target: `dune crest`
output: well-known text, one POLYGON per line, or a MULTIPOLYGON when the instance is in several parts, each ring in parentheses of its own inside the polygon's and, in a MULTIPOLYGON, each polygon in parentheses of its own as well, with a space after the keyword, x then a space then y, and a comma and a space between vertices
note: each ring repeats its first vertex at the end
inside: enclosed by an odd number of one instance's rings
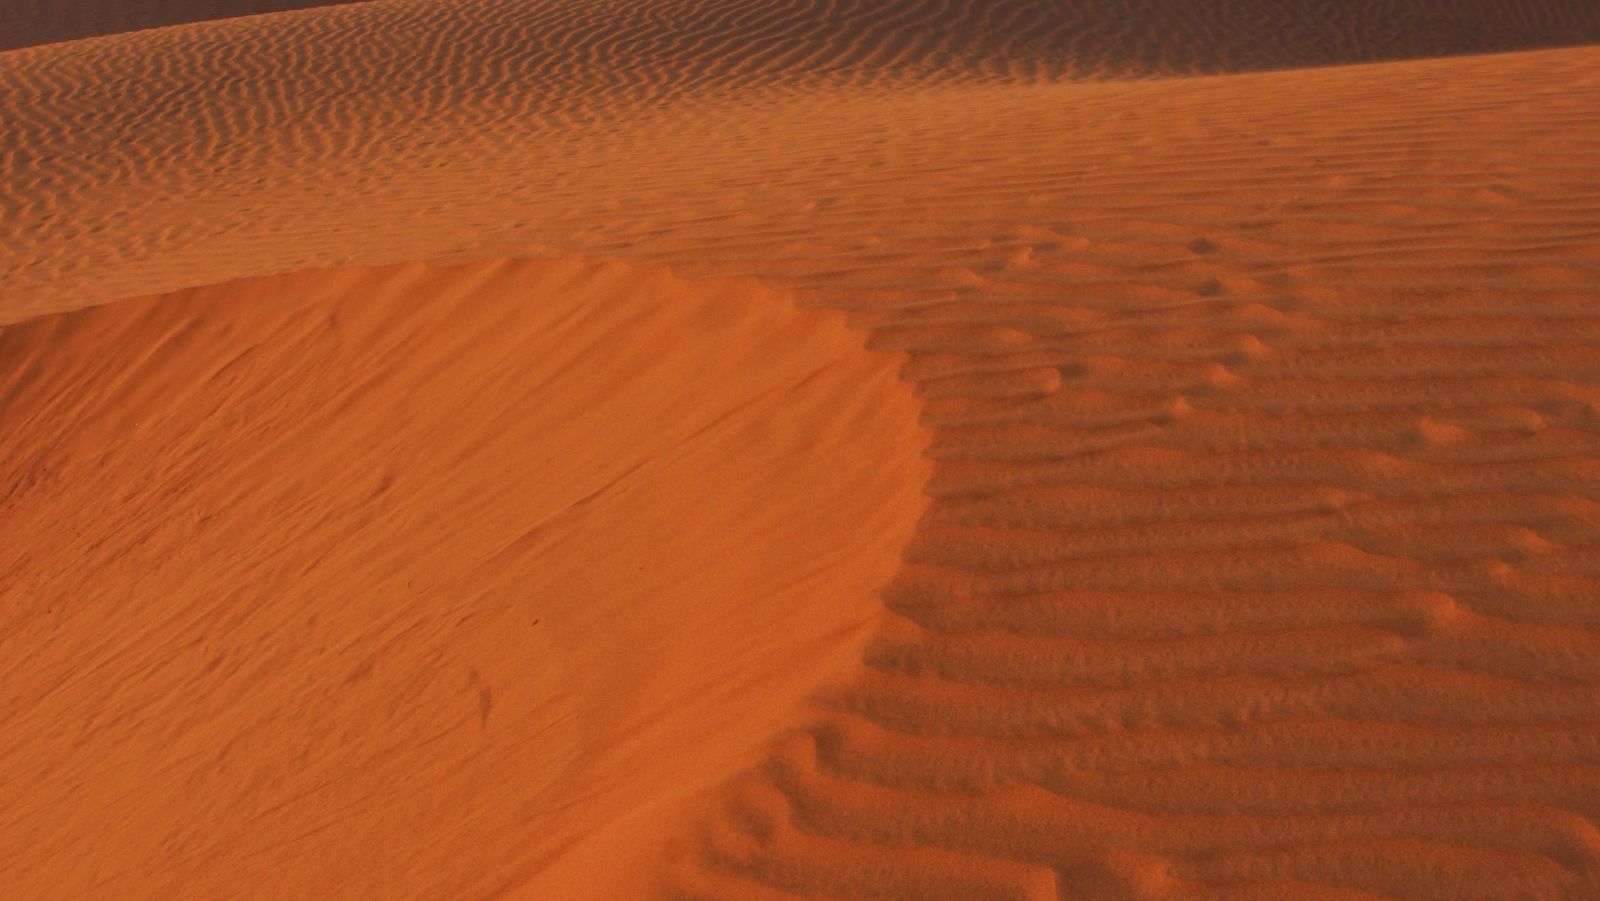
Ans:
MULTIPOLYGON (((199 289, 30 322, 0 330, 0 453, 6 540, 0 542, 6 628, 0 635, 0 702, 8 713, 0 753, 8 802, 0 813, 0 894, 15 898, 276 896, 479 896, 521 884, 591 832, 623 816, 664 814, 754 755, 769 737, 796 721, 807 693, 852 666, 880 609, 872 595, 891 575, 923 501, 915 402, 895 380, 893 359, 867 353, 832 315, 794 310, 784 296, 744 282, 687 283, 659 270, 571 261, 311 272, 199 289)), ((612 879, 644 862, 611 859, 612 879)))

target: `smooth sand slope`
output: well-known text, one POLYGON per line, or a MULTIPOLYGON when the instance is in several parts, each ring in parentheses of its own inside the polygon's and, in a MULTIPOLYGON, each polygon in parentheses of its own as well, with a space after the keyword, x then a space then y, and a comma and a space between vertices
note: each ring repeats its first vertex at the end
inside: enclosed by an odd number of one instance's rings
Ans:
POLYGON ((274 277, 38 319, 0 332, 4 401, 7 540, 0 557, 7 587, 3 768, 10 791, 0 822, 0 861, 10 897, 219 897, 241 890, 267 897, 482 895, 522 879, 601 823, 686 797, 747 760, 811 687, 859 658, 874 604, 923 505, 915 406, 888 357, 863 353, 859 335, 747 282, 682 282, 663 272, 566 262, 351 271, 274 277))
POLYGON ((1596 40, 1600 14, 1590 3, 877 3, 432 3, 379 1, 83 40, 0 54, 0 323, 0 658, 4 664, 0 894, 28 897, 456 897, 732 899, 1589 898, 1600 896, 1600 107, 1600 48, 1488 53, 1596 40), (846 310, 862 338, 796 303, 846 310))

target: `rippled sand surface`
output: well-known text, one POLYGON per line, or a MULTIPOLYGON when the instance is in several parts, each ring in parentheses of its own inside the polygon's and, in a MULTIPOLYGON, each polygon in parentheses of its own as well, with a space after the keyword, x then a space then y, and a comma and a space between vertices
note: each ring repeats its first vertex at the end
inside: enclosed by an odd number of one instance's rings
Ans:
POLYGON ((0 752, 0 896, 17 898, 1056 899, 1583 899, 1600 897, 1600 43, 1600 7, 1581 2, 1022 0, 508 0, 142 4, 100 0, 67 11, 24 1, 0 28, 0 752))

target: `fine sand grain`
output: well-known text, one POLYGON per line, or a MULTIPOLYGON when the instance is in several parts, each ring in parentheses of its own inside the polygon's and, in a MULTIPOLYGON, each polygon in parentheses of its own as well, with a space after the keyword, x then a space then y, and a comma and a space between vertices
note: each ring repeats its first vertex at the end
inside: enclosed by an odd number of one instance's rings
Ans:
POLYGON ((1600 880, 1600 46, 1600 6, 1578 0, 1190 2, 376 0, 267 14, 243 1, 170 6, 157 23, 105 2, 4 35, 0 77, 0 896, 26 898, 1006 899, 1596 899, 1600 880))

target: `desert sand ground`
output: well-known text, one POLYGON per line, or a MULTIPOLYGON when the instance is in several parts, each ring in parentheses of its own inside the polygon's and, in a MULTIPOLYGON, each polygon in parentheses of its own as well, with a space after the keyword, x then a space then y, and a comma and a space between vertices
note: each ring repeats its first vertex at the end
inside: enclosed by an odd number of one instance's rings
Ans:
POLYGON ((0 16, 0 898, 1006 899, 1592 899, 1600 896, 1600 10, 1587 0, 454 0, 19 1, 0 16))

